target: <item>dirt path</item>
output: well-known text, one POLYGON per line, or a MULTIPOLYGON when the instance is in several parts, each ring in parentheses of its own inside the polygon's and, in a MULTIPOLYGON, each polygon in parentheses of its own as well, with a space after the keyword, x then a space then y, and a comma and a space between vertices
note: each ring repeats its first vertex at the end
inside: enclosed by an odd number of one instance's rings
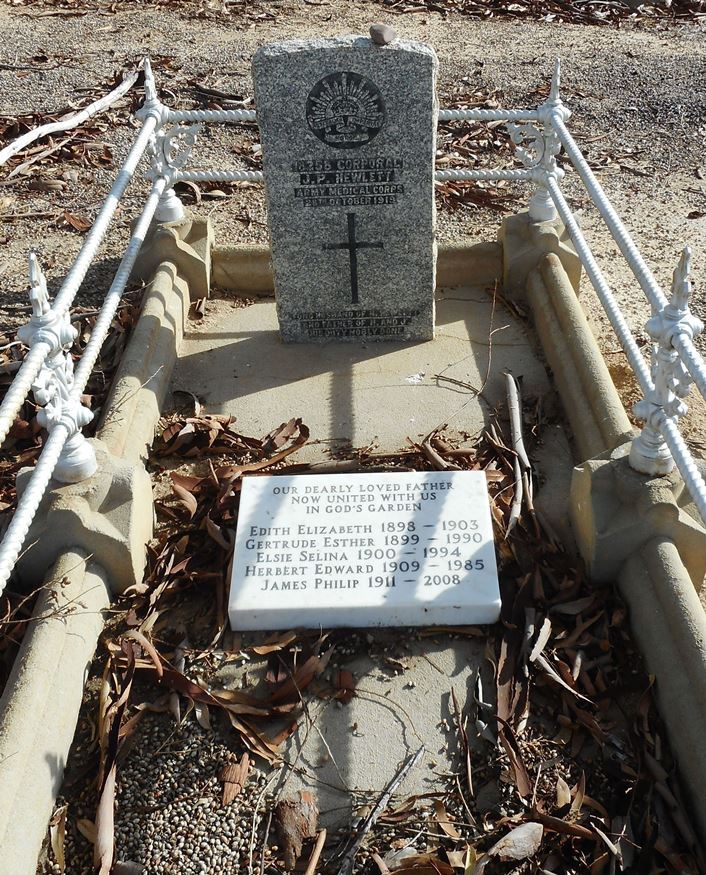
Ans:
MULTIPOLYGON (((620 28, 499 20, 482 21, 430 13, 394 16, 373 2, 316 5, 300 0, 267 5, 268 18, 240 12, 204 19, 191 16, 188 9, 129 7, 117 12, 65 17, 39 7, 0 8, 0 116, 62 108, 83 98, 88 86, 106 89, 116 71, 134 66, 145 53, 151 54, 164 100, 181 107, 199 105, 193 85, 197 83, 248 98, 253 94, 249 69, 252 53, 263 42, 301 36, 366 31, 371 21, 387 20, 405 37, 429 41, 439 54, 441 102, 485 88, 507 107, 538 104, 536 89, 548 80, 555 57, 562 57, 564 98, 573 111, 571 128, 662 285, 667 288, 682 245, 690 244, 694 254, 695 310, 706 313, 706 102, 701 85, 706 78, 706 27, 697 24, 627 23, 620 28)), ((2 323, 9 327, 22 318, 16 307, 25 304, 26 254, 30 247, 38 247, 52 284, 58 283, 81 244, 81 235, 68 224, 63 212, 92 220, 134 132, 127 99, 95 139, 106 145, 113 162, 85 149, 54 164, 40 164, 33 174, 0 182, 0 283, 2 323), (36 191, 49 181, 65 183, 61 191, 36 191)), ((641 331, 648 313, 647 303, 571 171, 563 186, 634 329, 641 331)), ((194 209, 213 217, 218 243, 267 239, 262 188, 251 187, 204 198, 194 209)), ((145 187, 141 180, 126 199, 102 251, 102 261, 91 271, 78 302, 95 304, 107 286, 145 187)), ((247 166, 257 161, 256 131, 210 128, 199 143, 199 161, 206 165, 247 166)), ((502 213, 469 201, 452 210, 440 206, 439 239, 493 239, 502 213)), ((629 400, 634 393, 618 347, 585 280, 583 299, 622 391, 629 400)), ((694 440, 704 442, 703 430, 691 427, 694 440)), ((506 203, 509 210, 522 208, 522 199, 506 203)))

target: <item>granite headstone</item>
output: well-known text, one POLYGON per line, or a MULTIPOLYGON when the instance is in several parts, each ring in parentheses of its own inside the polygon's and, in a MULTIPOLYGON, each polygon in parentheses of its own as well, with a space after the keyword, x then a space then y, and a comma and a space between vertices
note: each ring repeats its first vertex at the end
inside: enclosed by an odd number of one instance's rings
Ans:
POLYGON ((366 37, 345 37, 265 45, 253 58, 255 96, 262 145, 269 227, 280 330, 284 341, 369 340, 428 340, 434 336, 435 249, 434 164, 437 114, 436 83, 437 60, 433 49, 424 44, 399 40, 383 46, 366 37))

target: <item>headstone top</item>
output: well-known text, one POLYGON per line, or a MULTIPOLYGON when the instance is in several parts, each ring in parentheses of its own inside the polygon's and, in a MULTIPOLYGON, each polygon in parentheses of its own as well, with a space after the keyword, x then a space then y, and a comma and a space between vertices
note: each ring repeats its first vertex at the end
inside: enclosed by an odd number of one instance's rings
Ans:
POLYGON ((386 51, 400 51, 409 52, 426 56, 437 66, 437 57, 433 48, 428 44, 418 41, 397 38, 392 42, 383 46, 375 43, 370 36, 352 34, 333 37, 320 37, 308 39, 296 39, 262 45, 256 51, 253 57, 253 64, 257 63, 263 56, 271 58, 296 53, 317 52, 321 50, 337 50, 356 49, 368 51, 372 49, 379 51, 382 47, 386 51))
POLYGON ((260 47, 253 59, 255 94, 262 145, 268 215, 280 331, 285 340, 420 340, 433 338, 435 273, 434 163, 436 124, 436 56, 430 45, 400 39, 382 47, 366 36, 350 36, 289 41, 260 47))

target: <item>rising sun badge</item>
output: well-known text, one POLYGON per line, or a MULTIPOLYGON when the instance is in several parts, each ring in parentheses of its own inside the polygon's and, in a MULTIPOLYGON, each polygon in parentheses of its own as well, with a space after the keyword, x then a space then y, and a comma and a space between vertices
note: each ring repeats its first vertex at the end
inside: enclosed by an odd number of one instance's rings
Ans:
POLYGON ((339 148, 358 148, 370 142, 384 125, 386 118, 384 102, 377 86, 370 80, 354 72, 337 72, 324 77, 312 89, 306 102, 306 116, 309 127, 318 138, 329 145, 339 148))

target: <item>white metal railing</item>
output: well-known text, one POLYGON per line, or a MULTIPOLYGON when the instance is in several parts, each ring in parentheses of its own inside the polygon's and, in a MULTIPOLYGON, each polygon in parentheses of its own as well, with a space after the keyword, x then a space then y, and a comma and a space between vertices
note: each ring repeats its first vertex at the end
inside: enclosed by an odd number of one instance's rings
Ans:
POLYGON ((30 254, 30 297, 33 312, 29 322, 18 331, 18 338, 30 349, 0 406, 0 442, 4 441, 30 389, 41 409, 37 416, 49 435, 0 545, 0 594, 9 579, 39 505, 52 478, 64 483, 79 482, 96 472, 96 458, 92 446, 81 433, 81 428, 91 421, 92 413, 80 401, 106 336, 147 231, 169 182, 169 172, 155 173, 151 190, 99 314, 75 374, 69 350, 77 333, 70 323, 69 308, 107 231, 114 213, 144 153, 155 146, 155 134, 162 121, 148 60, 144 65, 146 100, 139 114, 142 126, 76 259, 53 302, 49 302, 45 280, 36 255, 30 254))
MULTIPOLYGON (((151 221, 178 221, 185 216, 183 205, 174 192, 176 182, 264 182, 262 170, 186 169, 202 123, 253 123, 258 119, 255 110, 174 110, 160 103, 148 58, 143 63, 145 100, 137 114, 143 125, 88 235, 53 304, 48 301, 45 282, 37 258, 30 255, 30 296, 34 310, 29 323, 17 335, 30 349, 0 407, 0 443, 4 440, 30 388, 42 409, 38 417, 50 434, 0 546, 0 594, 9 578, 38 507, 52 477, 63 482, 76 482, 94 474, 96 463, 92 447, 81 434, 81 428, 93 417, 80 401, 151 221), (151 190, 101 309, 88 344, 74 374, 69 350, 75 334, 67 314, 139 161, 146 151, 150 156, 151 190)), ((689 310, 690 251, 686 248, 674 275, 671 299, 667 299, 564 124, 571 114, 559 95, 560 66, 557 62, 548 98, 536 109, 440 109, 439 121, 505 121, 523 168, 499 169, 449 169, 435 171, 436 181, 531 181, 536 186, 528 204, 531 221, 562 220, 646 397, 632 409, 646 424, 631 443, 630 464, 640 472, 655 475, 668 473, 676 464, 705 522, 706 518, 706 486, 678 429, 678 420, 687 409, 683 401, 693 380, 706 398, 706 367, 693 342, 704 326, 689 310), (648 365, 561 190, 560 183, 565 173, 555 160, 563 146, 652 307, 653 314, 646 327, 653 341, 652 362, 648 365)))
MULTIPOLYGON (((704 329, 701 323, 689 310, 689 276, 690 254, 686 249, 674 277, 671 301, 667 299, 565 125, 571 113, 560 98, 560 65, 557 61, 548 97, 537 109, 440 109, 438 121, 505 121, 523 168, 490 170, 462 169, 436 170, 436 181, 533 181, 536 188, 529 202, 529 217, 536 222, 562 218, 646 398, 632 409, 646 423, 631 446, 630 463, 637 470, 652 475, 667 474, 676 464, 705 522, 706 522, 706 486, 676 425, 687 409, 683 402, 693 381, 706 399, 706 367, 692 340, 704 329), (562 145, 652 307, 653 315, 646 327, 653 340, 651 366, 646 361, 559 187, 565 173, 556 160, 562 145)), ((169 123, 232 123, 255 122, 258 116, 254 110, 203 110, 179 111, 164 109, 164 120, 169 123)), ((262 170, 185 170, 183 165, 175 170, 173 181, 204 182, 263 182, 262 170)), ((184 215, 179 204, 172 201, 173 219, 184 215)))

